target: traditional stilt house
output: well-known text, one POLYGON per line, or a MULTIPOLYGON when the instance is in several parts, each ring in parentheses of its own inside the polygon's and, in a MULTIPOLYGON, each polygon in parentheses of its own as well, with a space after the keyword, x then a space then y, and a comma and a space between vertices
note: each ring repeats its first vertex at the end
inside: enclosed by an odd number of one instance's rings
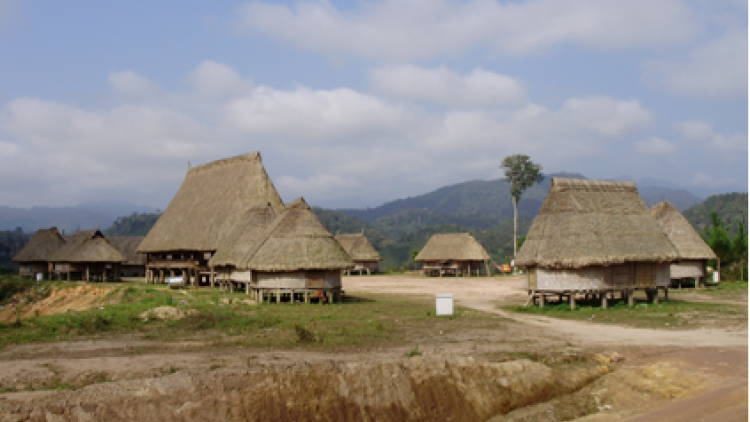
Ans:
POLYGON ((350 270, 345 270, 344 274, 348 275, 356 271, 361 275, 364 271, 369 275, 378 271, 378 262, 383 259, 362 231, 361 233, 349 234, 337 234, 335 238, 349 255, 354 262, 354 268, 350 270))
POLYGON ((422 270, 424 275, 436 275, 441 276, 446 274, 471 276, 473 274, 479 275, 483 266, 488 277, 490 273, 488 261, 490 257, 482 246, 470 233, 452 233, 448 234, 434 234, 416 257, 414 261, 422 263, 422 270))
POLYGON ((640 196, 634 183, 557 178, 553 178, 545 202, 533 222, 516 260, 516 265, 527 268, 527 283, 531 299, 536 300, 543 306, 548 296, 566 298, 574 308, 576 297, 583 296, 587 297, 598 296, 606 308, 608 298, 617 292, 632 305, 633 291, 644 289, 652 300, 658 300, 657 289, 663 289, 666 296, 669 283, 669 264, 678 259, 678 253, 649 211, 640 196))
POLYGON ((145 276, 145 264, 146 258, 145 254, 137 252, 137 248, 145 237, 143 236, 113 236, 107 238, 112 246, 113 246, 128 259, 120 265, 120 276, 135 277, 141 277, 145 276))
POLYGON ((59 248, 65 244, 65 240, 58 231, 56 227, 38 230, 26 245, 12 259, 13 262, 19 263, 19 275, 22 277, 36 278, 38 274, 42 274, 43 278, 48 278, 53 269, 50 263, 50 258, 59 248))
POLYGON ((186 283, 200 281, 207 277, 212 285, 214 273, 208 264, 213 255, 241 222, 241 218, 253 207, 269 204, 277 214, 284 209, 283 203, 265 170, 258 152, 246 154, 190 168, 179 190, 157 222, 136 251, 146 254, 146 282, 164 282, 167 276, 182 275, 186 283))
POLYGON ((685 279, 694 279, 697 287, 706 279, 706 260, 718 259, 715 254, 680 211, 668 202, 664 201, 652 207, 651 212, 679 254, 680 262, 675 262, 670 265, 670 278, 679 284, 685 279))
POLYGON ((278 303, 285 299, 309 302, 312 295, 320 300, 338 301, 341 291, 341 270, 353 268, 353 261, 331 234, 322 224, 304 200, 300 198, 286 206, 284 210, 271 220, 271 207, 253 210, 241 232, 236 238, 223 244, 208 264, 218 269, 220 282, 231 287, 238 284, 243 285, 247 292, 251 292, 258 302, 275 299, 278 303), (262 221, 268 221, 264 228, 260 229, 262 221))
POLYGON ((96 279, 103 281, 119 279, 119 266, 128 259, 111 245, 100 230, 78 231, 66 240, 65 244, 60 247, 50 258, 50 262, 54 264, 54 272, 69 281, 75 278, 80 280, 89 281, 96 279))

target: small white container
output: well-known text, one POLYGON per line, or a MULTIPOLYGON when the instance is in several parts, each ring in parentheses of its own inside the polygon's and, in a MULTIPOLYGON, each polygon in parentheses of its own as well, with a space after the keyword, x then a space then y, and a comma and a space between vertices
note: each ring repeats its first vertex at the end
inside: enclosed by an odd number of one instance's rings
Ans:
POLYGON ((44 274, 42 273, 37 273, 36 276, 36 281, 43 281, 44 277, 44 274))
POLYGON ((182 286, 184 286, 184 281, 183 277, 179 276, 181 277, 171 277, 167 278, 167 284, 168 284, 170 288, 174 288, 182 286))
POLYGON ((453 315, 453 294, 436 294, 436 316, 445 315, 453 315))
POLYGON ((713 274, 713 281, 714 283, 718 283, 720 281, 719 276, 720 278, 720 275, 718 271, 714 271, 713 274))

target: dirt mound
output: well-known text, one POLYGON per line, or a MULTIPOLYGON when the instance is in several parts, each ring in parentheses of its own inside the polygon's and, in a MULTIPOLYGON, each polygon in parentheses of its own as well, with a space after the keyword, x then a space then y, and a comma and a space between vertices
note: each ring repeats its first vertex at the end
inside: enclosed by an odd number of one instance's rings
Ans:
POLYGON ((147 318, 167 320, 177 320, 182 318, 188 315, 196 313, 196 310, 183 310, 170 306, 161 306, 144 312, 139 316, 142 318, 147 318))
POLYGON ((44 299, 33 302, 22 302, 9 304, 0 310, 0 321, 5 322, 15 321, 17 317, 24 318, 49 315, 71 311, 80 311, 105 304, 105 298, 107 294, 111 292, 113 288, 103 288, 90 285, 81 285, 77 286, 59 286, 53 289, 49 295, 44 299))
POLYGON ((48 392, 9 394, 0 403, 0 413, 6 413, 8 421, 27 420, 79 421, 83 420, 138 421, 235 421, 258 420, 335 421, 343 420, 414 421, 446 420, 471 422, 482 421, 517 408, 549 400, 562 394, 568 394, 585 386, 601 376, 604 371, 596 368, 585 368, 570 372, 560 372, 541 364, 526 360, 502 363, 492 363, 466 358, 418 358, 372 363, 352 363, 302 364, 285 367, 274 367, 259 371, 215 371, 207 373, 180 372, 160 378, 115 382, 92 385, 75 392, 48 392))

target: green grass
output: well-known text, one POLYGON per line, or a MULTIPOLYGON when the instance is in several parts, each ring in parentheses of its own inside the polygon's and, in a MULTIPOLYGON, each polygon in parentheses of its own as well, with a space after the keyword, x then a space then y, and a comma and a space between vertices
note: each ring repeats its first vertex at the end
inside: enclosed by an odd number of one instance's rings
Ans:
POLYGON ((509 307, 505 309, 521 313, 536 315, 541 315, 564 319, 585 320, 598 323, 623 325, 627 326, 647 328, 676 329, 690 329, 711 324, 711 321, 742 322, 747 323, 747 311, 746 307, 721 304, 690 302, 678 300, 662 301, 657 305, 638 300, 633 308, 628 307, 626 301, 610 301, 609 309, 602 309, 599 301, 591 301, 587 303, 578 300, 576 310, 571 310, 568 303, 549 302, 543 309, 535 306, 523 307, 509 307))
POLYGON ((0 323, 0 347, 16 344, 70 340, 136 334, 146 339, 173 340, 192 340, 236 343, 261 347, 281 345, 311 348, 379 345, 413 341, 414 331, 432 331, 433 326, 448 331, 475 324, 477 316, 463 317, 464 309, 458 308, 455 316, 448 318, 434 317, 434 304, 427 300, 412 300, 388 295, 360 297, 336 304, 264 304, 260 306, 241 302, 250 297, 242 293, 223 293, 216 289, 187 290, 187 294, 161 286, 132 284, 117 286, 106 298, 119 303, 86 310, 25 319, 14 323, 0 323), (143 317, 144 312, 162 306, 172 306, 187 313, 181 320, 163 320, 143 317))

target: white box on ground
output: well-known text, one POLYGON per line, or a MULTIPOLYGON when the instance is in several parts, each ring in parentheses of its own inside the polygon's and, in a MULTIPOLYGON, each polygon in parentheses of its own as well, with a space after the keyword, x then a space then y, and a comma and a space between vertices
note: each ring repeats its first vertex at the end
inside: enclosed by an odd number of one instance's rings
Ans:
POLYGON ((713 281, 714 283, 718 283, 720 281, 719 278, 719 272, 717 271, 716 270, 713 274, 713 281))
POLYGON ((453 315, 453 294, 436 294, 436 315, 453 315))
POLYGON ((36 276, 36 281, 43 281, 44 277, 44 274, 42 273, 37 273, 36 276))
POLYGON ((167 277, 167 282, 170 287, 175 287, 182 286, 184 285, 184 281, 183 277, 169 277, 168 279, 167 277))

